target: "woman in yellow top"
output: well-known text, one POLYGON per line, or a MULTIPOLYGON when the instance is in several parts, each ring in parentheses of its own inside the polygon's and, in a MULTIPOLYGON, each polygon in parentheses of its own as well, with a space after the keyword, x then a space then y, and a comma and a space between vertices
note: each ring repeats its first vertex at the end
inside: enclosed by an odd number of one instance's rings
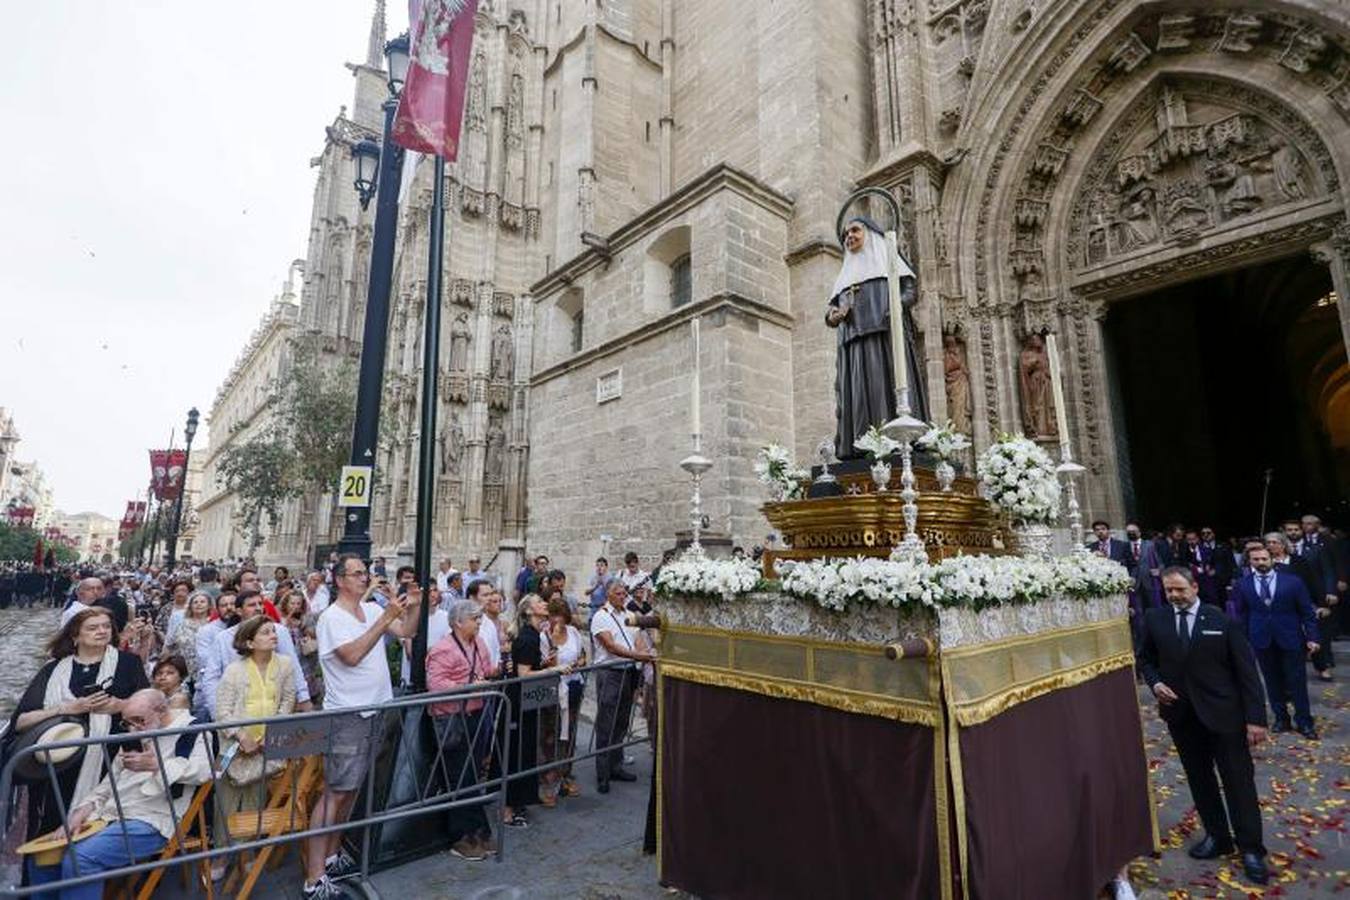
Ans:
MULTIPOLYGON (((278 644, 277 627, 267 616, 258 616, 247 620, 238 626, 232 645, 242 658, 226 667, 217 690, 215 719, 224 723, 293 713, 296 697, 296 669, 289 657, 275 652, 278 644)), ((282 762, 264 765, 262 750, 265 725, 254 725, 237 728, 221 728, 221 756, 231 756, 226 771, 217 780, 215 791, 216 827, 218 843, 224 843, 228 817, 231 813, 261 808, 266 798, 266 775, 282 767, 282 762)), ((224 875, 227 858, 222 856, 212 870, 213 879, 224 875)))

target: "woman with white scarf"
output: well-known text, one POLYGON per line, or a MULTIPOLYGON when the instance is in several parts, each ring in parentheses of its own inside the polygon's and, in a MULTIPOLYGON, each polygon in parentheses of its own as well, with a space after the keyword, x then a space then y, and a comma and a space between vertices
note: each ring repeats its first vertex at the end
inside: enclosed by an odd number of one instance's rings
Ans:
MULTIPOLYGON (((120 715, 124 701, 137 691, 150 686, 140 657, 116 649, 115 627, 109 610, 98 607, 79 612, 68 620, 47 646, 49 660, 34 676, 11 717, 10 731, 19 735, 58 715, 80 717, 86 721, 91 738, 123 731, 120 715)), ((72 809, 97 786, 105 771, 105 760, 110 761, 117 751, 116 745, 108 745, 106 753, 94 745, 84 752, 82 762, 58 774, 57 779, 65 809, 72 809)), ((29 786, 28 839, 51 831, 61 825, 60 808, 48 784, 29 786)))
MULTIPOLYGON (((886 241, 879 226, 865 215, 850 219, 840 237, 845 257, 831 293, 825 317, 826 326, 836 329, 837 341, 836 378, 836 407, 837 415, 836 456, 843 460, 862 456, 853 443, 873 425, 881 426, 895 417, 896 408, 890 327, 889 265, 886 241)), ((927 404, 920 362, 915 351, 915 327, 908 310, 917 300, 915 273, 901 257, 897 261, 900 297, 904 312, 904 328, 911 411, 916 418, 927 422, 927 404)))

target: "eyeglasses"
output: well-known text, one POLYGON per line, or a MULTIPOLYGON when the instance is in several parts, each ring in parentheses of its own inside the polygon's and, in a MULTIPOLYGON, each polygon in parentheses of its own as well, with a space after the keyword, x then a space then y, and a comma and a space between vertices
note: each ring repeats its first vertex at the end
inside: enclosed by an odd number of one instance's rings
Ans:
POLYGON ((338 577, 350 577, 367 578, 371 575, 368 571, 364 570, 344 573, 338 577))

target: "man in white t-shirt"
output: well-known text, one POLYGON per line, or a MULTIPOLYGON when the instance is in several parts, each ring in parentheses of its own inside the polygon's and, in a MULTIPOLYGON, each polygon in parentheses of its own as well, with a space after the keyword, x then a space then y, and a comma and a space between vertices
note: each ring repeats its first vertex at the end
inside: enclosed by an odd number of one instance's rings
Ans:
MULTIPOLYGON (((594 729, 596 750, 609 747, 608 752, 599 752, 596 757, 597 788, 600 793, 609 793, 611 780, 629 782, 636 781, 636 775, 622 767, 624 749, 621 745, 625 742, 630 722, 634 692, 639 671, 629 664, 617 664, 597 671, 597 710, 594 729)), ((655 651, 640 649, 636 641, 638 629, 625 624, 627 591, 622 581, 612 581, 606 591, 606 604, 591 617, 590 631, 595 644, 595 664, 600 665, 627 660, 645 662, 655 660, 655 651)))
POLYGON ((487 647, 495 664, 501 662, 501 595, 490 582, 480 580, 469 585, 467 598, 479 604, 483 611, 483 617, 478 636, 487 647))
MULTIPOLYGON (((318 651, 325 685, 324 708, 330 710, 377 706, 394 698, 383 642, 386 633, 398 638, 413 638, 418 628, 417 608, 421 600, 420 589, 414 582, 403 596, 389 594, 383 607, 369 599, 369 574, 363 561, 357 554, 340 555, 333 570, 337 597, 318 619, 317 632, 318 651)), ((324 759, 325 791, 313 809, 310 827, 321 828, 346 822, 378 744, 379 717, 370 709, 332 719, 329 746, 324 759)), ((341 831, 333 831, 306 841, 306 874, 302 895, 309 900, 329 900, 343 895, 332 879, 356 872, 356 863, 341 847, 341 831)))
POLYGON ((625 556, 625 570, 618 576, 631 596, 642 584, 651 584, 651 577, 649 573, 641 569, 639 558, 636 552, 629 551, 625 556))
MULTIPOLYGON (((427 648, 433 647, 450 632, 449 613, 442 607, 438 589, 431 586, 427 600, 429 604, 427 648)), ((401 667, 401 684, 405 687, 411 686, 411 673, 412 639, 401 639, 402 652, 401 667)))

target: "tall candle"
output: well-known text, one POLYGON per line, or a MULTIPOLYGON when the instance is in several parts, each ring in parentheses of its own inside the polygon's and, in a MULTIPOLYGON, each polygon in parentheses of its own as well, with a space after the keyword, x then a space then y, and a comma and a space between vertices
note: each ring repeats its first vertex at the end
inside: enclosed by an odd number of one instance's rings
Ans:
POLYGON ((701 434, 700 377, 700 317, 695 317, 692 321, 693 353, 693 359, 691 391, 691 433, 696 435, 701 434))
POLYGON ((1046 347, 1048 355, 1057 427, 1059 434, 1061 449, 1067 451, 1069 444, 1069 433, 1067 423, 1066 408, 1062 383, 1062 372, 1055 333, 1048 333, 1046 337, 1046 347))
POLYGON ((896 235, 894 231, 887 231, 885 235, 888 257, 888 287, 891 322, 890 327, 894 376, 897 392, 897 416, 909 413, 912 407, 909 397, 908 373, 903 320, 903 307, 899 290, 898 255, 896 235), (905 398, 906 409, 900 409, 899 397, 905 398))

